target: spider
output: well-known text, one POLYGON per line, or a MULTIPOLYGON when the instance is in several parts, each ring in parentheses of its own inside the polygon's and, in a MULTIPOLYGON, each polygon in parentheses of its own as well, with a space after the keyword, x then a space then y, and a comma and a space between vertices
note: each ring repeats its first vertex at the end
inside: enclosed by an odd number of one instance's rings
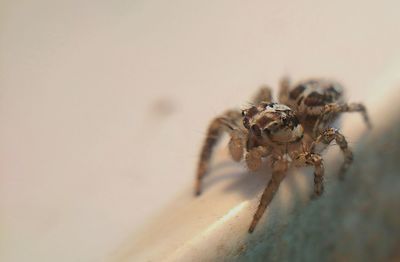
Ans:
POLYGON ((252 172, 260 169, 263 158, 270 158, 272 176, 264 191, 248 231, 252 233, 267 207, 272 200, 287 172, 290 167, 314 166, 314 189, 313 198, 322 195, 324 188, 323 182, 324 172, 323 160, 321 154, 324 149, 333 141, 339 146, 344 156, 344 161, 339 172, 339 177, 343 178, 346 171, 353 161, 353 155, 344 136, 339 131, 331 126, 341 113, 348 112, 360 112, 369 128, 371 125, 365 108, 362 104, 354 103, 345 103, 343 99, 343 87, 337 82, 324 79, 312 79, 300 82, 291 89, 289 79, 285 77, 280 81, 279 103, 273 102, 271 89, 267 86, 262 87, 253 99, 252 106, 243 110, 229 110, 217 117, 210 123, 202 149, 196 175, 195 194, 201 195, 201 183, 208 170, 209 164, 213 149, 224 132, 228 132, 230 139, 228 146, 230 154, 234 161, 240 161, 244 157, 247 166, 252 172))

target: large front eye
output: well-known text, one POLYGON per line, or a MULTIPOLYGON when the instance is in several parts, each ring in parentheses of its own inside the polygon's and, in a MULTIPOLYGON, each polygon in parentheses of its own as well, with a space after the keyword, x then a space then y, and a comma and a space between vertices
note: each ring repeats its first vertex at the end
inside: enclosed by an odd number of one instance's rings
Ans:
POLYGON ((268 133, 269 133, 277 131, 279 128, 279 124, 277 122, 273 122, 267 126, 268 127, 263 130, 268 133))
POLYGON ((244 117, 243 122, 243 124, 246 129, 250 129, 250 125, 249 120, 247 117, 244 117))

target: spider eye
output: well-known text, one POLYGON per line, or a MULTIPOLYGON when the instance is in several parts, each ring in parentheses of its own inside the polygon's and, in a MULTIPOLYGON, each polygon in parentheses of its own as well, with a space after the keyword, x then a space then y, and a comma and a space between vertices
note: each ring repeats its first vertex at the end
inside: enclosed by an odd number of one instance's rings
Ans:
POLYGON ((246 111, 244 110, 242 110, 241 114, 242 112, 242 116, 245 116, 246 115, 246 111))
POLYGON ((249 119, 246 117, 243 119, 243 124, 246 129, 249 129, 250 127, 249 119))
POLYGON ((279 124, 276 122, 274 122, 270 124, 264 129, 264 132, 269 133, 277 131, 279 128, 279 124))

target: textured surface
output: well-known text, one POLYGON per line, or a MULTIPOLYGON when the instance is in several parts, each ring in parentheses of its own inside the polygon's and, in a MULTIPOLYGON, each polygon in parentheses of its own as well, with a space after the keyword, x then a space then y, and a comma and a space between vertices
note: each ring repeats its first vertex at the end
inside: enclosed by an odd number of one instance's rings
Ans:
POLYGON ((247 243, 248 249, 237 257, 234 261, 379 261, 400 261, 400 244, 400 168, 399 164, 400 146, 400 118, 396 118, 392 123, 375 135, 366 139, 356 150, 356 161, 345 181, 332 182, 328 191, 321 199, 312 202, 306 206, 297 205, 290 217, 284 223, 275 221, 265 225, 264 234, 255 240, 250 238, 247 243))
POLYGON ((354 150, 355 160, 344 181, 340 181, 335 174, 343 158, 333 145, 324 155, 326 162, 326 190, 322 197, 311 201, 312 179, 310 169, 293 170, 283 181, 276 195, 253 234, 248 234, 247 229, 258 203, 258 196, 268 181, 270 172, 267 168, 255 173, 245 171, 228 159, 226 150, 217 150, 216 156, 210 177, 206 177, 205 190, 201 198, 193 198, 191 192, 184 192, 138 234, 125 242, 114 254, 114 261, 158 261, 162 259, 169 261, 337 261, 395 261, 399 259, 398 248, 400 244, 400 201, 400 178, 398 174, 398 156, 400 152, 400 121, 395 103, 398 94, 392 92, 384 99, 388 103, 370 104, 371 118, 376 128, 368 132, 360 119, 345 117, 348 121, 343 121, 344 128, 354 150), (388 105, 392 105, 389 112, 388 105))

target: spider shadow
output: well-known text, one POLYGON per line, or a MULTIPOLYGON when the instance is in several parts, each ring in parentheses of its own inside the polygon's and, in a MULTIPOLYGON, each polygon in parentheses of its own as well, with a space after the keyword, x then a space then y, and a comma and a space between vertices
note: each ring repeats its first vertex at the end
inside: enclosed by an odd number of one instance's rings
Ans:
MULTIPOLYGON (((271 169, 266 161, 264 160, 261 168, 257 171, 244 170, 245 164, 239 165, 242 167, 238 169, 238 163, 233 162, 227 160, 216 164, 210 169, 210 172, 204 181, 203 187, 203 191, 206 191, 219 183, 228 180, 225 184, 222 189, 226 194, 239 193, 246 199, 251 199, 255 197, 263 190, 264 190, 271 178, 271 169), (234 168, 232 172, 228 170, 234 168)), ((298 196, 301 190, 298 187, 295 180, 291 179, 287 179, 290 176, 296 175, 293 170, 289 170, 286 177, 285 182, 291 192, 298 196)))

